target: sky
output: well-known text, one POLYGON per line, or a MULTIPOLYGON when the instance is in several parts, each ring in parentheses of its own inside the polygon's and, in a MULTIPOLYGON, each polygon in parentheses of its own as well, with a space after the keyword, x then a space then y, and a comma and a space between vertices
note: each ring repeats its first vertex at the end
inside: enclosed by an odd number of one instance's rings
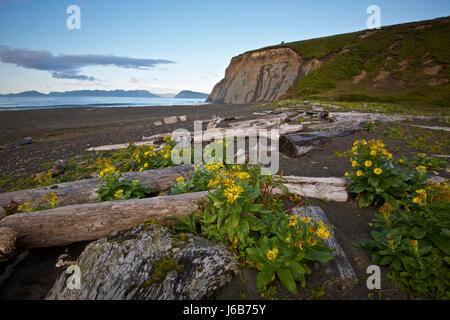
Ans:
POLYGON ((0 93, 8 93, 35 90, 43 92, 93 89, 108 90, 120 89, 129 90, 148 90, 154 93, 176 93, 182 90, 190 90, 209 93, 215 84, 222 79, 231 58, 246 51, 280 43, 351 32, 367 29, 366 22, 369 15, 366 11, 371 4, 381 7, 381 26, 431 19, 450 15, 450 1, 446 0, 369 0, 313 1, 289 0, 115 0, 0 0, 0 93), (73 11, 66 12, 71 4, 80 8, 80 29, 67 28, 67 20, 71 18, 73 11))

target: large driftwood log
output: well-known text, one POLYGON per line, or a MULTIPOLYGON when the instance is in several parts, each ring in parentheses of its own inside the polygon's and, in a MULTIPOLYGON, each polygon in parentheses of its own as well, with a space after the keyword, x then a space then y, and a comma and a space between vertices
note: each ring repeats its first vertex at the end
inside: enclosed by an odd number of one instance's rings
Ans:
MULTIPOLYGON (((52 185, 44 187, 4 193, 0 194, 0 207, 6 207, 12 201, 21 204, 29 201, 31 207, 35 207, 43 202, 42 197, 54 192, 59 196, 61 205, 68 205, 94 202, 97 198, 96 188, 102 184, 102 180, 97 178, 83 180, 52 185)), ((182 176, 186 178, 190 177, 189 171, 193 170, 193 165, 183 165, 140 172, 131 172, 124 175, 124 178, 131 180, 135 179, 139 180, 141 184, 149 185, 159 192, 167 190, 175 184, 178 177, 182 176)))
MULTIPOLYGON (((330 177, 328 178, 316 177, 283 176, 286 181, 283 185, 291 192, 299 195, 317 199, 326 198, 331 201, 344 202, 348 201, 348 195, 345 180, 340 178, 330 177)), ((274 192, 281 192, 278 188, 274 192)))
POLYGON ((17 245, 26 248, 61 246, 81 241, 94 240, 102 238, 119 231, 128 229, 136 225, 150 220, 163 221, 169 216, 180 217, 186 216, 197 209, 195 202, 204 197, 208 192, 199 192, 178 195, 164 196, 135 200, 115 201, 59 207, 51 210, 10 215, 0 221, 0 228, 5 227, 10 228, 18 234, 17 245))
POLYGON ((11 254, 14 251, 17 238, 17 233, 13 230, 9 228, 2 228, 4 227, 0 228, 0 261, 3 261, 7 259, 11 254))

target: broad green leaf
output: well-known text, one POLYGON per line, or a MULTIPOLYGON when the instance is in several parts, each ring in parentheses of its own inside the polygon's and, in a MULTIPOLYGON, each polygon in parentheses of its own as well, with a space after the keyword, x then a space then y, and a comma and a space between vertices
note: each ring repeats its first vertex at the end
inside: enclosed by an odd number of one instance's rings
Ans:
POLYGON ((290 271, 286 269, 279 269, 281 270, 277 270, 277 275, 280 281, 291 293, 296 294, 297 292, 297 287, 295 283, 295 281, 292 275, 291 271, 290 271))

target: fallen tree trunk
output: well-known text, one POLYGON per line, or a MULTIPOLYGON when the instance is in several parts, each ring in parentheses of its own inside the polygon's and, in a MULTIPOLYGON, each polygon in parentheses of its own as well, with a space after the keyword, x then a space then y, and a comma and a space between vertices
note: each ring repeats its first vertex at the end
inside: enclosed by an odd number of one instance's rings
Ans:
POLYGON ((4 228, 0 227, 0 261, 5 261, 13 252, 14 251, 17 238, 17 233, 13 230, 10 228, 4 228))
POLYGON ((25 248, 61 246, 81 241, 96 240, 120 231, 128 229, 138 224, 151 220, 162 222, 169 216, 184 217, 197 209, 195 202, 204 197, 208 192, 191 193, 134 200, 112 201, 100 203, 84 204, 60 207, 54 209, 37 212, 21 213, 8 216, 0 221, 0 228, 7 227, 17 232, 17 246, 25 248))
MULTIPOLYGON (((29 201, 31 207, 35 207, 44 202, 41 198, 53 192, 57 193, 60 205, 69 205, 92 202, 96 201, 97 197, 96 189, 102 184, 102 180, 98 178, 83 180, 52 185, 44 187, 4 193, 0 194, 0 207, 7 207, 11 201, 21 204, 29 201)), ((172 186, 176 184, 176 179, 181 176, 188 179, 190 176, 189 172, 194 169, 192 165, 177 166, 140 172, 132 172, 124 174, 124 178, 131 180, 135 179, 139 180, 141 184, 148 185, 154 188, 156 192, 169 190, 172 186)))
MULTIPOLYGON (((316 198, 318 199, 325 198, 331 201, 342 202, 346 202, 348 199, 348 195, 345 180, 340 178, 336 178, 332 177, 328 178, 324 178, 289 176, 284 176, 285 181, 284 186, 292 193, 311 198, 316 198)), ((275 188, 275 192, 281 193, 281 190, 275 188)))

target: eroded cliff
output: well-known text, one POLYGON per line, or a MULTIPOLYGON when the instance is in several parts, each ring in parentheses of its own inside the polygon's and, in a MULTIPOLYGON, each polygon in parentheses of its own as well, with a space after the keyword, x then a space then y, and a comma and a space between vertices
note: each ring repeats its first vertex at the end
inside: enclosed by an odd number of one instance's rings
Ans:
POLYGON ((275 48, 246 53, 233 58, 226 70, 224 79, 217 83, 207 101, 234 104, 264 101, 273 101, 279 98, 302 76, 306 75, 320 66, 320 61, 316 59, 304 59, 293 50, 289 48, 275 48))

